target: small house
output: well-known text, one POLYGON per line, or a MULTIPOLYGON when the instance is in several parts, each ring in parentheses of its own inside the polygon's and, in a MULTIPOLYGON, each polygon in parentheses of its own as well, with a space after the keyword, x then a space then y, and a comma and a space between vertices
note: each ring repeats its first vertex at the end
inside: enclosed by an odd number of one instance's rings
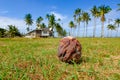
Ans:
POLYGON ((53 32, 54 31, 50 28, 43 28, 39 29, 33 30, 27 33, 25 37, 35 38, 38 37, 48 37, 52 36, 53 32))

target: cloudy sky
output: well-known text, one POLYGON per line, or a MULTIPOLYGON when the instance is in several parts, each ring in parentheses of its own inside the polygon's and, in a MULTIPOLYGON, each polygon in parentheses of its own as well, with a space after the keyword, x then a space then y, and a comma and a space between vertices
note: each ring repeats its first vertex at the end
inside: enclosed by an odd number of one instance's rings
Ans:
MULTIPOLYGON (((112 9, 112 11, 106 15, 106 18, 109 19, 113 19, 120 18, 120 11, 117 11, 118 6, 117 5, 119 2, 120 4, 120 0, 0 0, 0 27, 3 28, 7 29, 7 25, 13 25, 17 26, 19 30, 23 33, 26 33, 26 26, 24 20, 25 15, 29 13, 31 14, 34 21, 34 24, 30 27, 32 30, 36 28, 35 24, 35 20, 40 16, 42 16, 44 18, 44 22, 47 23, 47 19, 45 17, 47 13, 52 14, 53 14, 57 17, 55 18, 61 18, 61 23, 63 28, 67 30, 68 33, 70 30, 68 24, 72 19, 73 21, 73 17, 74 11, 75 9, 79 8, 85 11, 90 13, 90 10, 94 5, 99 6, 103 5, 110 6, 112 9)), ((91 35, 92 35, 93 25, 93 20, 92 20, 89 22, 88 29, 89 29, 88 34, 91 35)), ((101 28, 101 24, 99 19, 97 22, 97 35, 99 36, 101 28)), ((81 25, 80 36, 83 32, 83 25, 81 22, 81 25)), ((107 36, 107 31, 105 27, 105 33, 107 36)), ((108 21, 106 21, 105 25, 107 25, 108 21)), ((114 36, 115 35, 115 31, 113 31, 114 36)), ((110 22, 113 23, 113 21, 110 22)), ((92 18, 92 16, 90 17, 92 18)))

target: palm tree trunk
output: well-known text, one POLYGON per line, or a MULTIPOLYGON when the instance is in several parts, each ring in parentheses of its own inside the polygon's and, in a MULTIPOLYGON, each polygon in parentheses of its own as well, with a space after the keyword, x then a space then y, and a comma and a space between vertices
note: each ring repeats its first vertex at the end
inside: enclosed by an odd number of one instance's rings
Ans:
POLYGON ((84 27, 83 36, 84 38, 85 30, 85 23, 84 21, 84 27))
POLYGON ((107 37, 109 37, 109 29, 108 32, 107 37))
POLYGON ((120 36, 119 33, 119 26, 118 29, 118 38, 120 36))
POLYGON ((70 34, 72 37, 72 27, 71 30, 71 34, 70 34))
POLYGON ((86 23, 86 38, 87 36, 87 27, 88 27, 86 23))
POLYGON ((93 37, 95 37, 96 25, 96 18, 94 16, 94 26, 93 33, 93 37))
POLYGON ((112 29, 111 31, 111 38, 112 36, 112 29))
POLYGON ((118 28, 116 31, 116 37, 118 37, 118 28))
POLYGON ((28 33, 30 31, 29 24, 26 29, 28 33))
MULTIPOLYGON (((77 22, 76 20, 75 31, 73 32, 77 32, 75 34, 76 37, 78 37, 77 26, 77 22)), ((79 27, 79 26, 78 25, 78 27, 79 27)))
POLYGON ((79 37, 80 29, 80 23, 77 25, 79 25, 78 28, 77 37, 79 37))
POLYGON ((117 29, 116 37, 119 37, 119 34, 118 36, 119 32, 119 23, 117 29))
POLYGON ((75 31, 76 33, 76 28, 73 28, 73 35, 75 38, 76 34, 75 31))
POLYGON ((102 21, 101 33, 101 36, 103 39, 104 35, 104 21, 102 21))

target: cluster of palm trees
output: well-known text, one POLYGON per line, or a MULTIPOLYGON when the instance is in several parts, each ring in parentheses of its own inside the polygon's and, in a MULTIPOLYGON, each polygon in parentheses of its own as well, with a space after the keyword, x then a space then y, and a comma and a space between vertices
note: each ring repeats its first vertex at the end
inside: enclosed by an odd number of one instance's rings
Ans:
POLYGON ((21 37, 22 35, 19 31, 19 30, 16 26, 12 25, 8 25, 8 30, 0 28, 0 38, 3 37, 1 38, 6 37, 21 37))
MULTIPOLYGON (((25 17, 25 21, 27 26, 26 30, 29 31, 30 31, 30 26, 32 26, 33 22, 32 16, 29 12, 29 14, 26 14, 25 17)), ((36 23, 37 29, 44 27, 46 27, 46 26, 43 22, 42 24, 40 23, 44 20, 43 19, 41 16, 37 18, 36 23)))
POLYGON ((19 30, 16 26, 12 25, 8 25, 8 29, 7 34, 8 37, 14 37, 18 36, 21 37, 22 35, 19 31, 19 30))
MULTIPOLYGON (((61 19, 57 19, 57 21, 54 14, 47 14, 46 17, 48 20, 48 28, 50 28, 58 33, 58 36, 66 36, 66 30, 65 30, 62 28, 60 23, 58 23, 62 20, 61 19)), ((31 14, 26 14, 25 16, 25 20, 27 27, 28 28, 26 28, 28 32, 31 30, 29 29, 32 24, 33 24, 33 20, 31 14)), ((45 24, 46 23, 41 22, 43 21, 43 18, 41 16, 36 19, 36 23, 37 29, 39 29, 47 27, 45 24)), ((50 36, 54 36, 54 33, 53 34, 50 36)))
MULTIPOLYGON (((91 20, 90 15, 89 13, 84 11, 79 8, 78 8, 74 11, 74 15, 73 18, 74 16, 74 21, 70 21, 69 24, 70 29, 71 27, 71 35, 73 35, 72 30, 73 28, 77 28, 78 29, 77 34, 78 38, 79 37, 80 29, 80 23, 82 22, 84 24, 83 37, 86 37, 87 37, 87 33, 88 29, 87 31, 88 26, 88 22, 91 20), (86 32, 86 36, 85 36, 85 32, 86 32)), ((105 15, 111 11, 112 9, 108 6, 103 5, 98 7, 97 6, 93 6, 93 7, 90 11, 94 19, 94 24, 93 33, 93 37, 96 37, 96 20, 99 18, 101 22, 101 37, 104 37, 104 23, 106 20, 106 19, 105 15)), ((114 24, 108 24, 107 28, 109 29, 107 30, 115 30, 118 32, 115 34, 118 34, 119 25, 120 23, 120 19, 119 18, 115 20, 114 24)), ((117 5, 120 7, 120 4, 117 5)), ((120 8, 117 9, 120 10, 120 8)))

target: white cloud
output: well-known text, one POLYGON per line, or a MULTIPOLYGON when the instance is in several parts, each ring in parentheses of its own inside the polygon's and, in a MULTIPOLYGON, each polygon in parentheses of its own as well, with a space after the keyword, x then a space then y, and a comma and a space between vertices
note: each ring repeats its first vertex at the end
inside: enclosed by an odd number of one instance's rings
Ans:
POLYGON ((49 13, 54 14, 57 19, 61 18, 60 19, 62 20, 67 18, 67 16, 65 16, 59 13, 53 11, 49 13))
MULTIPOLYGON (((0 16, 0 27, 3 28, 7 29, 8 27, 8 25, 15 25, 20 31, 21 32, 25 33, 26 31, 26 25, 23 19, 19 19, 6 17, 0 16)), ((34 28, 33 26, 32 29, 34 28)), ((34 24, 33 23, 33 25, 34 25, 34 24)), ((30 28, 31 28, 31 27, 30 26, 30 28)))

